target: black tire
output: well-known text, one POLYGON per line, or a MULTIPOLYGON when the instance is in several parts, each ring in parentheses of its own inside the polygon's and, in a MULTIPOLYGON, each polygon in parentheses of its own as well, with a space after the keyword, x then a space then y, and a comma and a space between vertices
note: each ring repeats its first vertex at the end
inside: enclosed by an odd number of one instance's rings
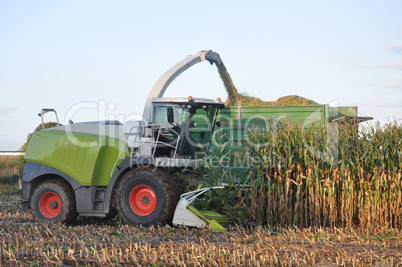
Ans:
POLYGON ((179 193, 172 177, 162 170, 153 171, 145 169, 139 170, 134 169, 125 175, 117 190, 116 202, 116 206, 119 218, 124 223, 136 225, 152 225, 172 223, 173 214, 179 198, 179 193))
POLYGON ((77 217, 75 196, 73 191, 70 186, 61 180, 52 179, 41 183, 34 191, 30 203, 32 213, 36 220, 42 223, 73 223, 77 217))

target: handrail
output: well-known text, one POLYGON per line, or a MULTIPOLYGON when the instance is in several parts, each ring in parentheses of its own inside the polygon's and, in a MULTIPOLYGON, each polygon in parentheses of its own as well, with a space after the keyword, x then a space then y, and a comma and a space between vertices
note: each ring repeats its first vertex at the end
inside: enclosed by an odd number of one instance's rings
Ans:
MULTIPOLYGON (((173 158, 176 158, 177 149, 179 144, 180 138, 180 134, 178 133, 174 130, 167 127, 163 125, 157 125, 161 127, 158 129, 158 133, 157 138, 155 142, 157 144, 163 144, 170 147, 175 148, 175 149, 174 153, 173 158), (167 128, 171 131, 175 133, 178 137, 175 146, 169 144, 161 141, 159 141, 160 133, 161 135, 161 129, 163 128, 167 128)), ((157 146, 155 146, 152 156, 153 158, 156 151, 157 146)))
MULTIPOLYGON (((117 166, 117 163, 123 151, 127 144, 128 140, 128 136, 130 136, 134 128, 137 128, 137 132, 135 137, 134 144, 138 141, 140 129, 142 127, 144 127, 144 125, 140 125, 136 126, 132 126, 128 134, 124 143, 124 144, 120 150, 119 154, 111 171, 111 178, 117 166)), ((162 125, 150 124, 146 125, 151 127, 155 126, 159 126, 157 138, 155 142, 155 144, 163 144, 173 148, 175 148, 175 150, 173 158, 175 158, 177 152, 178 146, 180 139, 180 134, 175 131, 176 130, 170 129, 170 130, 175 133, 178 137, 177 141, 175 146, 169 144, 158 140, 161 132, 161 129, 165 127, 168 128, 168 127, 162 125)), ((133 149, 130 148, 130 157, 134 156, 133 155, 133 149)), ((153 151, 152 156, 153 157, 154 157, 156 150, 156 145, 153 151)))
POLYGON ((54 112, 56 117, 57 123, 60 127, 62 125, 59 122, 58 116, 56 111, 53 109, 44 108, 44 110, 43 108, 39 114, 38 112, 38 116, 42 117, 41 118, 42 123, 42 127, 43 129, 45 128, 44 123, 43 115, 49 112, 54 112))

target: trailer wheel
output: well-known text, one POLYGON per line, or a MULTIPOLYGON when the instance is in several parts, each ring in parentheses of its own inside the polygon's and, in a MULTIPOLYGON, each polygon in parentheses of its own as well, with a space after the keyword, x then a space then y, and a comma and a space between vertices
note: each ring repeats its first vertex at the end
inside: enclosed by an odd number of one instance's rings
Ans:
POLYGON ((171 223, 174 211, 177 204, 179 195, 174 182, 164 171, 157 171, 153 172, 146 170, 139 171, 133 170, 125 175, 118 188, 116 203, 118 214, 121 220, 125 223, 137 225, 153 225, 171 223))
POLYGON ((35 190, 32 196, 31 201, 31 209, 34 216, 39 222, 46 223, 48 222, 53 223, 71 223, 77 218, 76 205, 74 193, 69 186, 60 180, 53 179, 44 182, 39 185, 35 190))

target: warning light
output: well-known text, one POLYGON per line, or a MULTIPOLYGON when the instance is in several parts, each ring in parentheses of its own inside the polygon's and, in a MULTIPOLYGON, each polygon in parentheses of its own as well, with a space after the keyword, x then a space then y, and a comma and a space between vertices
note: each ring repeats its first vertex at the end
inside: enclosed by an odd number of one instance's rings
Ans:
POLYGON ((221 98, 219 97, 218 96, 217 101, 221 102, 221 98))
POLYGON ((193 97, 191 96, 189 96, 188 99, 189 102, 192 102, 193 101, 193 97))

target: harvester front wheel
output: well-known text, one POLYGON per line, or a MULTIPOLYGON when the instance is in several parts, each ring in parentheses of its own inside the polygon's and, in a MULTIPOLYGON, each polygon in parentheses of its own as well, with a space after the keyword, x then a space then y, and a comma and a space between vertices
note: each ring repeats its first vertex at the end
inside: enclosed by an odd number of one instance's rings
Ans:
POLYGON ((35 190, 31 199, 31 209, 34 216, 39 222, 45 223, 49 222, 54 223, 71 223, 77 218, 76 205, 74 193, 70 187, 65 183, 57 179, 53 179, 41 183, 35 190))
POLYGON ((153 225, 171 223, 173 215, 178 199, 178 193, 172 178, 169 178, 166 172, 160 171, 153 172, 146 170, 134 170, 123 176, 123 180, 118 188, 116 203, 119 217, 125 223, 137 225, 153 225))

